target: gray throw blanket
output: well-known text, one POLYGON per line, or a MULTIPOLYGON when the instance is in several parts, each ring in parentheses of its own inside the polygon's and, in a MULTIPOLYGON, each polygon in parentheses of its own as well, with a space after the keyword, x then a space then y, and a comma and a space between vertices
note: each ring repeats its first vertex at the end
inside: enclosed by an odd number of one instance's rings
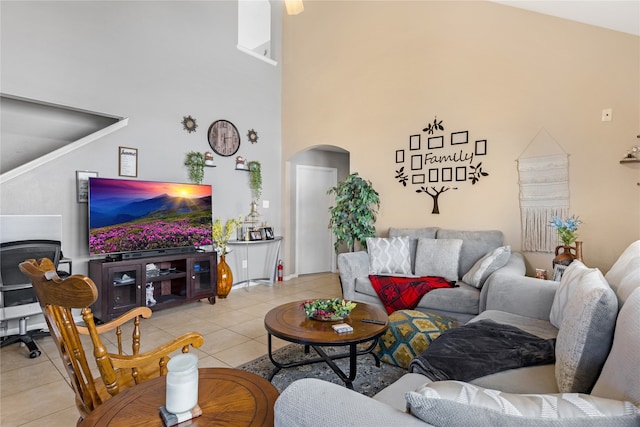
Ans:
POLYGON ((482 320, 448 330, 435 339, 423 353, 410 362, 408 371, 422 374, 434 381, 450 380, 469 381, 487 375, 510 369, 555 362, 555 339, 543 339, 511 325, 500 324, 491 320, 482 320))

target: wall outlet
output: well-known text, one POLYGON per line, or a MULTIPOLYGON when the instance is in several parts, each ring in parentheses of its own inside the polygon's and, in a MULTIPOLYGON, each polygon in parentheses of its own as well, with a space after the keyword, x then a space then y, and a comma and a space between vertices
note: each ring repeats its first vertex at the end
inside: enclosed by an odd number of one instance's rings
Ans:
POLYGON ((245 269, 247 268, 247 260, 242 260, 242 268, 245 269))
POLYGON ((269 201, 267 200, 263 200, 262 205, 262 207, 266 209, 267 208, 269 208, 269 201))
POLYGON ((602 121, 604 122, 611 121, 612 119, 612 109, 610 108, 606 109, 603 109, 602 112, 602 121))

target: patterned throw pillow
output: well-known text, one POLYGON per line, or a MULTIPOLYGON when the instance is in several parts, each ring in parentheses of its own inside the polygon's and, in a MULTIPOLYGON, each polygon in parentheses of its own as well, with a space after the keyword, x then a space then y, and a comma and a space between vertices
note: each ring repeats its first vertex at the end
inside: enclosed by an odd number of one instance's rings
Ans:
POLYGON ((419 312, 414 310, 398 310, 389 315, 389 328, 380 338, 374 352, 383 362, 398 366, 406 369, 413 358, 423 353, 434 339, 438 337, 443 332, 457 325, 455 321, 436 314, 419 312))
POLYGON ((481 288, 488 277, 494 272, 505 265, 508 261, 511 254, 511 250, 510 246, 502 246, 491 251, 477 261, 474 265, 462 278, 463 282, 477 288, 481 288))
POLYGON ((435 426, 466 427, 470 425, 487 426, 511 426, 526 427, 555 426, 616 427, 638 426, 640 422, 640 408, 636 407, 633 403, 597 397, 585 394, 570 393, 560 394, 512 394, 489 389, 458 381, 439 381, 426 384, 414 392, 409 392, 405 394, 410 412, 420 419, 435 426))
POLYGON ((366 241, 370 264, 369 269, 369 274, 376 275, 409 275, 412 273, 411 268, 409 245, 409 237, 394 237, 392 238, 367 238, 366 241))
POLYGON ((460 254, 463 241, 460 239, 438 239, 420 238, 417 245, 415 267, 415 274, 419 276, 430 276, 443 277, 447 280, 456 282, 459 280, 458 271, 460 254))

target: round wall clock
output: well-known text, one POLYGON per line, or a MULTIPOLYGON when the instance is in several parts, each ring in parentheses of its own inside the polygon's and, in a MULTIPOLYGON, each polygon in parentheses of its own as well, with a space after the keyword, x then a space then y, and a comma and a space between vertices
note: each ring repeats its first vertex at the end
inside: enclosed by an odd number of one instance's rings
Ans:
POLYGON ((230 122, 226 120, 217 120, 210 125, 208 132, 208 138, 209 144, 215 153, 222 156, 231 156, 238 151, 240 144, 240 137, 237 128, 230 122))

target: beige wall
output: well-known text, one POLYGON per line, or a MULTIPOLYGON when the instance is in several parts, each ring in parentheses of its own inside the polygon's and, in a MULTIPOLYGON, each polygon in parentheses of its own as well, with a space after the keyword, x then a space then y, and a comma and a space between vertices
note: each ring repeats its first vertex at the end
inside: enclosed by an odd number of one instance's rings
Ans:
MULTIPOLYGON (((517 165, 515 161, 542 129, 570 155, 570 211, 585 221, 579 231, 586 263, 607 271, 621 251, 640 236, 640 165, 620 165, 619 160, 636 143, 640 128, 640 41, 639 37, 487 2, 306 1, 304 14, 284 18, 283 55, 283 167, 297 152, 316 145, 336 145, 350 152, 351 170, 372 181, 381 196, 382 204, 377 224, 378 234, 384 235, 389 226, 434 226, 469 229, 501 229, 515 251, 521 247, 517 165), (440 197, 440 215, 431 214, 431 198, 400 185, 395 178, 395 150, 407 147, 408 136, 422 130, 437 115, 443 122, 446 131, 469 130, 471 139, 488 139, 488 153, 483 159, 483 167, 490 175, 474 186, 465 185, 440 197), (601 122, 601 109, 613 108, 613 121, 601 122)), ((529 269, 550 266, 552 255, 526 253, 529 269)), ((543 154, 552 149, 541 145, 532 147, 534 154, 543 154)), ((283 169, 283 191, 289 191, 286 173, 283 169)), ((287 198, 283 198, 283 218, 287 218, 287 198)))

